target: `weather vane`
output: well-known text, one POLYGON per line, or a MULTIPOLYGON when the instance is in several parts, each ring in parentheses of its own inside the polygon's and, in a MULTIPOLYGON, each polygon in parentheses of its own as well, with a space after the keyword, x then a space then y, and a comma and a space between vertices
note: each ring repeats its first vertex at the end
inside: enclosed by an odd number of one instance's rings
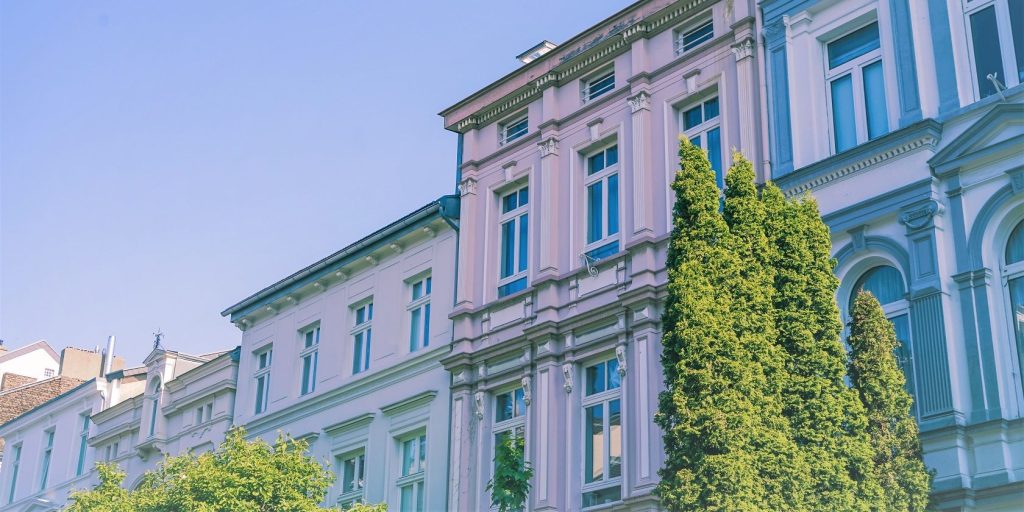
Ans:
POLYGON ((161 341, 164 335, 158 327, 158 330, 154 333, 153 333, 155 338, 154 341, 153 349, 156 350, 161 348, 161 341))

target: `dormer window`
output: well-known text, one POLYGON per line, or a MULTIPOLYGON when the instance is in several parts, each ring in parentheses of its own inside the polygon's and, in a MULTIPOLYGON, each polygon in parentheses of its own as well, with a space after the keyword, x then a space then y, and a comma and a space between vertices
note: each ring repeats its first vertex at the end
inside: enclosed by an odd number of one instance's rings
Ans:
POLYGON ((499 133, 500 140, 499 141, 500 145, 504 145, 520 138, 528 133, 528 117, 524 115, 520 117, 514 118, 507 122, 501 123, 499 133))
POLYGON ((682 30, 677 33, 676 46, 676 50, 677 54, 682 54, 695 48, 714 37, 713 22, 709 19, 695 28, 687 30, 682 30))
POLYGON ((612 69, 593 78, 584 82, 584 86, 582 92, 582 98, 584 103, 591 101, 604 94, 614 89, 615 83, 615 79, 614 70, 612 69))

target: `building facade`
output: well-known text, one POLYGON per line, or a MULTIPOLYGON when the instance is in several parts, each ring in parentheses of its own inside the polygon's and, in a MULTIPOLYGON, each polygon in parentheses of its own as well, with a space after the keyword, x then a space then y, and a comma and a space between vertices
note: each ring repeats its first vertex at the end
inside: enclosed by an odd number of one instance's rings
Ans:
POLYGON ((539 46, 543 53, 512 73, 442 112, 446 127, 460 135, 462 217, 453 350, 444 363, 452 374, 452 436, 450 510, 485 511, 491 506, 486 486, 493 473, 494 444, 504 435, 524 436, 528 459, 535 468, 529 510, 573 511, 582 509, 655 510, 658 504, 652 493, 663 457, 661 435, 653 420, 662 383, 660 360, 660 313, 666 285, 665 258, 673 204, 669 186, 678 167, 678 137, 684 136, 707 150, 720 185, 732 158, 729 148, 740 148, 760 164, 761 116, 755 3, 744 1, 639 1, 557 47, 539 46))
POLYGON ((59 356, 49 345, 45 340, 40 340, 10 351, 0 343, 0 388, 8 389, 36 381, 56 377, 59 367, 59 356))
POLYGON ((309 441, 309 453, 334 472, 337 479, 327 498, 327 505, 386 502, 391 510, 417 512, 447 510, 449 403, 449 378, 439 361, 448 354, 452 333, 448 318, 453 302, 458 202, 455 196, 446 196, 425 206, 353 244, 255 294, 223 312, 243 331, 234 416, 235 424, 245 427, 249 435, 273 442, 280 432, 309 441))
POLYGON ((902 343, 900 358, 915 405, 927 465, 936 471, 933 489, 940 510, 1020 510, 1024 505, 1024 404, 1020 381, 1024 362, 1023 281, 1017 281, 1024 241, 1024 29, 1018 21, 1024 19, 1021 2, 949 0, 911 3, 905 0, 785 1, 762 0, 770 176, 789 196, 813 193, 832 232, 840 288, 837 299, 846 320, 853 293, 865 287, 881 299, 902 343))

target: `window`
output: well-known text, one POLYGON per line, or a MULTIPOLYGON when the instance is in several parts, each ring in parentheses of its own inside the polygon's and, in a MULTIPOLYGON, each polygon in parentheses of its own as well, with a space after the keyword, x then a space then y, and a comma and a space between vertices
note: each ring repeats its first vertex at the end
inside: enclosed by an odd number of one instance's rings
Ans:
POLYGON ((721 135, 721 130, 719 112, 719 101, 717 97, 713 97, 680 112, 680 124, 684 135, 689 139, 691 143, 705 150, 712 168, 716 176, 716 181, 720 190, 724 190, 724 174, 722 162, 721 135))
POLYGON ((355 325, 352 331, 354 342, 353 375, 365 371, 370 368, 371 354, 373 304, 371 301, 355 308, 355 325))
POLYGON ((498 296, 501 297, 526 289, 527 279, 529 224, 528 213, 529 191, 528 187, 524 186, 502 196, 500 202, 500 214, 499 219, 501 235, 500 274, 498 285, 498 296))
POLYGON ((909 315, 909 305, 906 299, 906 292, 903 277, 897 269, 891 266, 884 265, 872 268, 862 275, 855 285, 849 302, 851 312, 857 294, 862 290, 870 291, 881 304, 887 317, 893 324, 899 345, 896 350, 896 356, 906 379, 906 389, 913 396, 915 392, 915 378, 913 366, 913 355, 909 315))
POLYGON ((341 487, 339 491, 338 503, 342 508, 346 508, 358 503, 362 503, 364 495, 365 459, 365 453, 362 451, 345 455, 339 458, 338 474, 341 474, 341 487))
POLYGON ((13 460, 11 463, 11 479, 10 483, 7 503, 9 504, 14 501, 16 488, 20 467, 20 462, 22 451, 22 444, 18 444, 13 446, 12 450, 13 454, 13 460))
POLYGON ((1006 87, 1011 87, 1024 82, 1024 3, 1019 0, 965 0, 965 13, 968 19, 969 40, 974 66, 975 79, 980 99, 997 93, 995 84, 989 79, 990 75, 1006 87))
POLYGON ((88 444, 88 439, 90 423, 90 415, 85 413, 80 416, 80 424, 82 425, 80 433, 78 456, 75 476, 80 476, 84 473, 88 444))
POLYGON ((528 116, 525 115, 500 124, 499 127, 499 144, 504 145, 520 138, 528 132, 528 116))
POLYGON ((879 31, 877 22, 873 22, 827 44, 827 69, 826 76, 832 116, 834 151, 838 153, 850 149, 856 145, 883 135, 889 131, 884 79, 881 56, 879 31))
POLYGON ((41 459, 41 465, 39 485, 38 489, 41 490, 45 489, 47 485, 48 475, 52 458, 55 433, 55 430, 52 428, 44 432, 44 447, 41 459))
POLYGON ((105 460, 110 461, 118 457, 119 449, 119 443, 115 441, 114 443, 108 445, 105 449, 105 460))
POLYGON ((256 354, 256 369, 254 376, 256 390, 255 395, 255 402, 254 413, 259 414, 266 411, 268 403, 268 398, 270 386, 270 372, 272 361, 272 349, 269 348, 256 354))
POLYGON ((150 412, 149 430, 148 431, 150 439, 156 435, 157 418, 159 411, 159 401, 161 390, 161 385, 159 380, 155 380, 151 387, 151 393, 152 395, 150 401, 151 405, 150 412))
POLYGON ((1009 296, 1010 312, 1010 320, 1014 330, 1018 361, 1020 371, 1019 375, 1024 375, 1024 220, 1016 225, 1010 234, 1004 254, 1003 274, 1006 279, 1009 296))
POLYGON ((47 368, 48 369, 44 369, 44 377, 46 378, 50 378, 54 376, 55 372, 53 369, 47 368))
POLYGON ((713 24, 712 19, 707 21, 692 29, 678 32, 676 42, 676 51, 678 55, 686 52, 713 38, 714 37, 713 24))
POLYGON ((401 475, 397 482, 399 489, 400 500, 399 512, 421 512, 425 511, 424 500, 424 477, 426 465, 426 434, 421 434, 400 440, 401 464, 401 475))
POLYGON ((615 83, 614 69, 609 71, 584 82, 582 93, 583 102, 586 103, 614 89, 615 83))
POLYGON ((213 413, 213 402, 197 407, 195 411, 195 425, 199 425, 205 422, 211 421, 213 413))
MULTIPOLYGON (((526 407, 523 388, 519 387, 512 390, 495 394, 495 416, 493 428, 494 436, 494 450, 509 436, 520 438, 524 437, 526 407)), ((494 460, 493 453, 491 459, 494 460)))
POLYGON ((617 359, 612 358, 585 368, 585 393, 583 399, 583 418, 584 470, 582 504, 584 508, 615 502, 621 500, 622 446, 620 391, 621 383, 617 359))
POLYGON ((320 339, 320 327, 316 326, 307 330, 302 333, 302 337, 303 345, 300 354, 300 358, 302 371, 301 375, 300 394, 304 395, 315 391, 318 360, 318 350, 320 339))
POLYGON ((588 156, 586 160, 587 175, 584 180, 586 195, 587 226, 586 231, 587 255, 596 260, 619 252, 618 241, 611 238, 619 232, 619 162, 617 145, 612 145, 588 156))
POLYGON ((429 346, 430 310, 430 297, 432 285, 432 278, 429 276, 419 279, 411 284, 410 289, 411 301, 407 307, 410 313, 410 353, 418 350, 429 346))

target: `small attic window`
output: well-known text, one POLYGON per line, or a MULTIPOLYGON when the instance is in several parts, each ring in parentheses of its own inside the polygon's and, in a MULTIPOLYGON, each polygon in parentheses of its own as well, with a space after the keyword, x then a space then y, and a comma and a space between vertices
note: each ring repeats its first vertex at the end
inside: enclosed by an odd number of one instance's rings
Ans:
POLYGON ((503 145, 507 144, 525 135, 528 131, 528 116, 524 113, 522 116, 518 116, 500 124, 499 138, 500 137, 499 143, 503 145))

